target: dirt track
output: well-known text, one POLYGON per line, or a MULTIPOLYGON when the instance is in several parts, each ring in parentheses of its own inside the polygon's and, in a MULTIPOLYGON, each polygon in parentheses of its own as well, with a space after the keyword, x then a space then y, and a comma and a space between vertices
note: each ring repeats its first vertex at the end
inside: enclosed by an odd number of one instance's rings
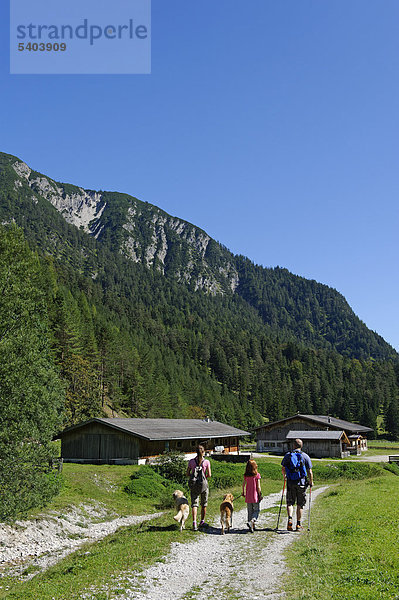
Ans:
MULTIPOLYGON (((266 509, 279 504, 281 494, 271 494, 262 500, 262 510, 257 531, 253 534, 249 532, 246 526, 246 508, 235 513, 232 533, 222 536, 217 521, 205 532, 199 532, 197 540, 184 544, 176 542, 168 555, 139 575, 128 572, 100 590, 94 589, 87 592, 82 598, 89 600, 95 598, 99 590, 113 599, 113 589, 118 590, 118 599, 123 600, 207 600, 212 597, 218 600, 244 599, 259 600, 275 600, 283 598, 284 594, 280 587, 284 570, 284 550, 301 535, 306 535, 307 519, 305 510, 304 521, 305 528, 302 533, 289 533, 282 528, 286 526, 286 512, 282 512, 279 533, 274 532, 277 517, 275 513, 266 513, 266 509)), ((324 487, 312 492, 312 501, 327 488, 324 487)))

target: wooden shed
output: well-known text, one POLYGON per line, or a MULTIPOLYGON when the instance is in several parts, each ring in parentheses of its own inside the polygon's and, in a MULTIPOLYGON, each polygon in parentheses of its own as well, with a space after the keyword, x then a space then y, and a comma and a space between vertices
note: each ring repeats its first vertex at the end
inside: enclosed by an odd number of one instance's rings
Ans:
POLYGON ((330 457, 343 458, 349 455, 348 449, 350 442, 344 431, 308 430, 310 431, 290 431, 286 437, 286 444, 285 451, 291 449, 293 440, 300 438, 303 442, 303 451, 313 457, 320 458, 330 457))
POLYGON ((297 437, 303 440, 306 431, 344 431, 347 437, 354 434, 361 435, 363 439, 361 448, 367 451, 367 441, 366 437, 367 433, 373 431, 371 428, 355 423, 350 422, 327 415, 310 415, 299 413, 274 422, 267 423, 255 429, 257 442, 257 452, 273 452, 282 454, 287 448, 286 441, 286 437, 290 431, 295 431, 301 433, 297 437))
POLYGON ((226 453, 237 453, 239 449, 239 438, 250 433, 216 421, 195 419, 156 419, 112 418, 94 418, 83 423, 67 428, 58 436, 61 440, 61 456, 65 462, 83 462, 99 464, 131 464, 140 463, 169 451, 178 451, 189 455, 193 455, 198 444, 203 444, 209 452, 213 452, 216 446, 223 446, 226 453))

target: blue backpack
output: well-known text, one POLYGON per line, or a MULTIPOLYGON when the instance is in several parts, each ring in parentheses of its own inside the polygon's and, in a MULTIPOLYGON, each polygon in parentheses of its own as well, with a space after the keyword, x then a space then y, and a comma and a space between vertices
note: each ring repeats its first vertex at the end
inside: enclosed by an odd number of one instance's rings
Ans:
POLYGON ((301 479, 306 478, 307 473, 303 457, 300 451, 291 452, 285 465, 286 473, 287 478, 293 482, 297 482, 301 479))

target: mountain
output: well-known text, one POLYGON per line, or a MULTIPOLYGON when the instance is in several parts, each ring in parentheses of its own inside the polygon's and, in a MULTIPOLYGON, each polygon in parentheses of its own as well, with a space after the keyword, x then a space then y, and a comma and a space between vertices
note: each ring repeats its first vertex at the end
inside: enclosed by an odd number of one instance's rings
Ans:
MULTIPOLYGON (((83 243, 87 248, 82 257, 85 272, 96 278, 100 267, 95 258, 95 248, 103 247, 124 257, 130 262, 143 264, 150 270, 187 285, 191 291, 201 290, 211 294, 234 294, 244 299, 256 312, 266 327, 276 331, 286 339, 292 337, 313 346, 335 349, 342 354, 359 358, 392 358, 398 355, 380 336, 372 332, 357 318, 343 296, 327 286, 294 275, 284 268, 268 269, 255 265, 247 258, 234 255, 199 228, 181 219, 169 215, 157 207, 126 194, 87 190, 68 184, 60 183, 32 170, 16 157, 0 154, 1 177, 9 179, 9 202, 14 196, 14 201, 0 215, 3 221, 11 217, 25 229, 29 227, 34 211, 41 212, 51 204, 66 221, 95 240, 96 244, 83 243)), ((64 236, 59 240, 56 227, 46 238, 46 250, 57 256, 65 255, 64 236)))
POLYGON ((124 193, 87 190, 70 184, 60 183, 31 169, 17 157, 0 153, 0 223, 15 223, 22 228, 31 249, 39 253, 52 290, 48 298, 56 360, 68 387, 66 417, 69 423, 100 412, 107 403, 128 414, 140 416, 196 416, 204 412, 237 425, 249 427, 265 418, 278 418, 295 410, 320 413, 333 412, 336 417, 358 419, 373 427, 381 410, 386 412, 396 396, 398 355, 393 348, 358 319, 342 295, 325 285, 294 275, 282 268, 267 269, 254 264, 246 257, 234 255, 200 228, 124 193))

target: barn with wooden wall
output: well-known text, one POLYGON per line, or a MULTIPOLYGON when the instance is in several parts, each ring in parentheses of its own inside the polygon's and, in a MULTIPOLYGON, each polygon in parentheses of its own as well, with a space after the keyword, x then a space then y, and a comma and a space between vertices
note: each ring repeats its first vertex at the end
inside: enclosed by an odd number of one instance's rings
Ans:
POLYGON ((286 437, 286 444, 285 451, 292 449, 292 442, 296 439, 301 439, 303 443, 303 451, 312 457, 321 458, 332 457, 339 458, 343 458, 349 455, 348 449, 350 442, 344 431, 338 431, 309 430, 307 431, 290 431, 286 437))
POLYGON ((224 446, 224 453, 237 453, 239 449, 239 438, 250 433, 216 421, 193 419, 142 419, 108 418, 95 418, 83 423, 67 428, 58 436, 61 440, 61 456, 65 462, 110 463, 125 464, 141 462, 158 456, 166 452, 175 450, 187 454, 194 454, 199 443, 203 444, 208 452, 212 452, 218 446, 224 446))
MULTIPOLYGON (((308 415, 299 413, 277 421, 265 424, 256 428, 257 452, 271 452, 283 454, 287 449, 287 435, 292 431, 300 432, 299 438, 303 439, 307 432, 326 431, 337 431, 344 432, 348 438, 352 435, 362 435, 362 450, 367 450, 367 433, 372 432, 371 428, 355 423, 350 422, 327 415, 308 415)), ((336 449, 331 446, 331 454, 327 456, 335 456, 336 449)), ((348 452, 351 445, 348 439, 348 447, 344 450, 348 452)))

